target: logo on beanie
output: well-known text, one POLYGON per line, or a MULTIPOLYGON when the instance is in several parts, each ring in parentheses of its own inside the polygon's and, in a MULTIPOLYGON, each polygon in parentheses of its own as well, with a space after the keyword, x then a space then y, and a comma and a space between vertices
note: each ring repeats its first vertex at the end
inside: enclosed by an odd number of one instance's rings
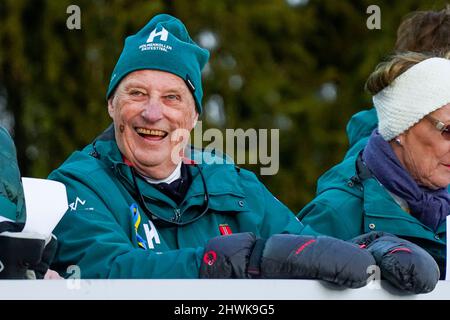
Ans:
POLYGON ((139 48, 141 51, 154 50, 166 52, 172 50, 172 47, 169 45, 161 43, 155 43, 153 42, 157 39, 162 42, 166 42, 168 38, 169 32, 164 28, 158 32, 156 27, 150 34, 145 44, 140 45, 139 48))
POLYGON ((156 27, 150 34, 148 39, 147 42, 148 43, 149 43, 153 42, 154 38, 158 36, 159 36, 161 41, 167 41, 168 35, 168 31, 164 28, 162 28, 162 30, 158 32, 157 31, 156 27))

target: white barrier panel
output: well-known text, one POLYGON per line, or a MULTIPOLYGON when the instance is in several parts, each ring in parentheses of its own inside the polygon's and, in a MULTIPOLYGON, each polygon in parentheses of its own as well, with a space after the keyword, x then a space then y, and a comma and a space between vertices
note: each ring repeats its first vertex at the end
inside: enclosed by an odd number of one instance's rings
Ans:
POLYGON ((91 280, 68 279, 70 280, 0 280, 0 300, 122 300, 262 300, 395 300, 399 299, 414 300, 450 300, 450 281, 440 281, 435 289, 431 293, 414 295, 401 293, 382 280, 380 286, 370 284, 360 289, 349 289, 337 287, 321 281, 313 280, 182 280, 91 280))
POLYGON ((23 177, 22 180, 26 207, 27 209, 25 226, 23 230, 25 232, 37 233, 43 236, 44 239, 50 236, 51 233, 67 210, 68 208, 68 203, 66 189, 65 185, 59 182, 45 179, 29 178, 23 177))

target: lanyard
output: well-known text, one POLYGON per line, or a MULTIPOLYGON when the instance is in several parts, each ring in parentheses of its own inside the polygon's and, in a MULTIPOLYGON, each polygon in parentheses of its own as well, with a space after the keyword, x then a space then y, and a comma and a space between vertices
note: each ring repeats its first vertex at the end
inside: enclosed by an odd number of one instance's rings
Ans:
POLYGON ((200 214, 195 217, 191 219, 186 221, 182 221, 182 216, 179 214, 176 215, 170 220, 160 216, 152 212, 147 206, 143 198, 143 196, 139 188, 136 177, 135 169, 132 167, 130 167, 132 175, 134 187, 134 192, 137 196, 138 200, 140 206, 147 216, 156 226, 163 227, 171 227, 175 226, 180 227, 185 226, 194 222, 198 220, 204 216, 208 212, 209 208, 209 195, 207 189, 206 181, 203 174, 201 169, 197 164, 193 164, 198 170, 202 180, 204 191, 203 206, 202 204, 203 210, 200 214))

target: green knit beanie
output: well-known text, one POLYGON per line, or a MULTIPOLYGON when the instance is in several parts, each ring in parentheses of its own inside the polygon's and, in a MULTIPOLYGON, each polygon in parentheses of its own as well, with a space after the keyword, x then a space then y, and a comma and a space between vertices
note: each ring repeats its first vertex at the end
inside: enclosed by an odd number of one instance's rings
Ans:
POLYGON ((146 69, 165 71, 176 75, 183 79, 194 97, 198 113, 201 114, 202 110, 202 99, 203 93, 201 79, 201 71, 209 58, 209 51, 198 46, 190 37, 183 23, 178 19, 167 14, 160 14, 151 19, 141 30, 135 34, 126 38, 123 50, 112 74, 107 94, 107 100, 111 95, 117 86, 126 75, 134 71, 146 69))

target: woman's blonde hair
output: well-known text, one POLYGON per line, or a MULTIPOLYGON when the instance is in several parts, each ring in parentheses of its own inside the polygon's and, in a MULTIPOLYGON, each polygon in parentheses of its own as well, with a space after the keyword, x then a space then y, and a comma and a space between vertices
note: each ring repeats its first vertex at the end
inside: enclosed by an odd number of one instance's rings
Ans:
MULTIPOLYGON (((373 95, 375 95, 393 82, 397 77, 416 64, 432 57, 434 57, 427 54, 415 52, 406 52, 392 55, 388 60, 378 64, 374 72, 369 77, 365 85, 365 89, 373 95)), ((450 59, 450 51, 442 55, 443 58, 450 59)))

